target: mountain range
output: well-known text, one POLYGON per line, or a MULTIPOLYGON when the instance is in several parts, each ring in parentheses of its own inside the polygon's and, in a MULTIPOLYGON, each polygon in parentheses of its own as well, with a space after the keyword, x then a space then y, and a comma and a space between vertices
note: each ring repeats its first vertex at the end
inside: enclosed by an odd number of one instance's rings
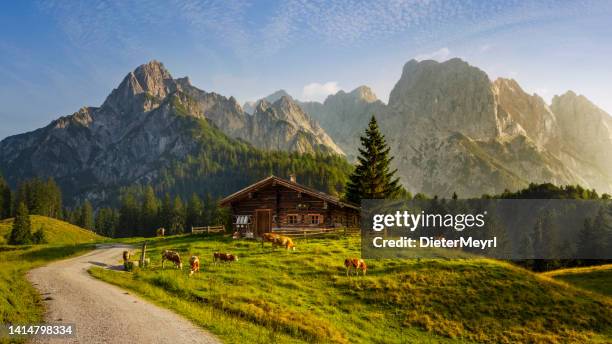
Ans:
POLYGON ((404 186, 411 191, 446 197, 456 192, 463 197, 497 193, 524 187, 531 183, 577 184, 603 192, 612 192, 612 118, 584 97, 571 91, 553 98, 549 105, 539 95, 526 93, 515 80, 502 78, 491 81, 485 72, 459 59, 443 62, 410 60, 405 65, 386 105, 366 86, 328 96, 324 102, 301 102, 282 90, 262 99, 239 105, 235 98, 204 91, 192 85, 188 78, 173 78, 160 62, 152 61, 131 71, 100 107, 85 107, 38 130, 6 138, 0 142, 0 171, 15 185, 19 179, 37 175, 52 176, 69 189, 68 195, 81 198, 106 198, 105 190, 136 182, 152 182, 172 191, 181 187, 188 191, 189 178, 201 178, 198 187, 208 187, 218 194, 225 194, 259 176, 273 172, 283 174, 302 169, 308 182, 326 190, 339 189, 349 170, 347 161, 356 161, 360 137, 371 116, 375 115, 395 157, 393 163, 404 186))
POLYGON ((193 192, 204 193, 220 196, 274 173, 286 177, 293 172, 299 172, 303 183, 331 192, 341 190, 350 168, 340 150, 318 125, 307 117, 299 107, 287 99, 281 99, 272 104, 260 104, 255 115, 245 114, 235 99, 203 91, 191 85, 187 78, 174 79, 161 63, 152 60, 126 75, 117 88, 113 90, 100 107, 84 107, 75 113, 55 120, 45 127, 26 133, 9 137, 0 142, 0 171, 11 185, 16 186, 20 180, 37 176, 54 178, 61 187, 69 204, 86 198, 96 202, 104 202, 117 197, 121 188, 138 183, 152 183, 158 192, 178 193, 188 196, 193 192))
MULTIPOLYGON (((359 138, 372 115, 375 115, 395 157, 394 164, 405 187, 411 191, 447 197, 456 192, 462 196, 476 196, 500 193, 507 189, 514 190, 525 187, 530 183, 578 184, 602 192, 612 192, 612 117, 596 106, 585 97, 570 91, 553 98, 551 104, 547 104, 539 95, 526 93, 515 80, 501 78, 491 81, 485 72, 455 57, 445 62, 411 60, 405 64, 400 77, 391 92, 388 104, 382 103, 367 86, 361 86, 348 93, 342 91, 330 96, 323 102, 298 102, 305 112, 318 121, 346 154, 349 161, 354 161, 360 143, 359 138)), ((270 101, 280 94, 287 96, 283 90, 266 97, 270 101)))

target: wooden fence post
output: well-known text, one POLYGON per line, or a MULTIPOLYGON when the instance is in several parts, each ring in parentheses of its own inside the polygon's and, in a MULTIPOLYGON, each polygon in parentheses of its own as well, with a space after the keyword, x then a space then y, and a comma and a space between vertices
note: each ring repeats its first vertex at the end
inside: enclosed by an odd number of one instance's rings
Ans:
POLYGON ((146 252, 147 245, 147 241, 144 241, 142 247, 141 255, 139 263, 139 267, 142 268, 144 268, 146 252))

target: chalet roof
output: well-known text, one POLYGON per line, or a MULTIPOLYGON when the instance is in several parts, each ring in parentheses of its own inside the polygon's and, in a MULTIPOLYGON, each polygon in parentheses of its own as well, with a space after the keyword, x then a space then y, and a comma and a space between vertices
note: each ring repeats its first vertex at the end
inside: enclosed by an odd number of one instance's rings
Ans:
POLYGON ((313 197, 318 198, 341 207, 348 207, 357 210, 361 210, 358 206, 354 204, 342 201, 338 198, 328 194, 303 185, 286 180, 272 175, 246 187, 224 198, 220 201, 221 205, 226 205, 242 196, 246 195, 270 184, 276 183, 276 185, 281 185, 290 189, 307 194, 313 197))

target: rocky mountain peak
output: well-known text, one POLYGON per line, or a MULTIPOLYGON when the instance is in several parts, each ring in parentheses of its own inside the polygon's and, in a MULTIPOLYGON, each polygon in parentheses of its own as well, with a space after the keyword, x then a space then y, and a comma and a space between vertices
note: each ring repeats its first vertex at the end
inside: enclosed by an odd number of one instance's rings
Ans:
POLYGON ((302 109, 299 106, 290 96, 284 95, 282 97, 273 103, 273 106, 277 108, 281 111, 286 113, 293 112, 298 112, 303 113, 302 109))
POLYGON ((405 64, 401 77, 396 84, 391 92, 388 105, 391 111, 402 117, 404 123, 409 120, 421 121, 424 127, 435 128, 435 133, 454 132, 460 132, 470 137, 480 139, 496 137, 500 131, 496 116, 494 95, 491 89, 491 82, 485 72, 457 58, 441 63, 429 60, 419 62, 412 60, 405 64))
POLYGON ((376 101, 378 99, 375 93, 367 86, 363 85, 356 88, 348 94, 355 98, 369 103, 376 101))
POLYGON ((179 83, 173 79, 171 75, 161 62, 154 60, 138 67, 127 75, 116 89, 114 89, 104 102, 103 107, 111 108, 117 113, 137 113, 149 110, 155 107, 150 104, 151 98, 160 100, 180 88, 179 83))

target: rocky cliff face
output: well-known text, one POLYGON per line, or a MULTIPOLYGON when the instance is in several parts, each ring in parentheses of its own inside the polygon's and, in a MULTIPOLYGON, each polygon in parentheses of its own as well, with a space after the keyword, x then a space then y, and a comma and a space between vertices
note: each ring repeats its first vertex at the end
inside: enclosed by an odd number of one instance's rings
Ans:
POLYGON ((452 59, 443 63, 432 61, 409 61, 404 67, 400 78, 391 92, 388 105, 378 102, 366 101, 342 92, 328 98, 324 103, 306 103, 301 106, 323 125, 349 157, 353 157, 359 144, 356 138, 363 132, 370 115, 376 114, 383 132, 391 146, 395 164, 403 184, 412 191, 449 197, 454 191, 463 196, 479 196, 484 193, 492 194, 524 187, 529 183, 579 184, 603 192, 612 192, 612 150, 610 116, 581 96, 577 96, 571 92, 555 98, 550 106, 539 96, 527 94, 515 80, 501 79, 491 82, 485 72, 459 59, 452 59))
POLYGON ((306 112, 319 122, 328 134, 337 142, 340 147, 346 154, 349 161, 355 161, 358 153, 357 149, 360 145, 360 137, 370 118, 374 115, 379 116, 386 110, 384 104, 380 101, 369 87, 365 86, 361 86, 348 93, 341 91, 333 95, 328 96, 323 103, 315 102, 303 102, 299 103, 304 110, 306 112))
POLYGON ((283 96, 272 104, 265 100, 259 101, 249 122, 249 131, 244 134, 245 138, 259 147, 264 147, 268 149, 305 152, 326 151, 341 155, 345 153, 334 142, 320 126, 317 122, 310 118, 290 96, 283 96))

